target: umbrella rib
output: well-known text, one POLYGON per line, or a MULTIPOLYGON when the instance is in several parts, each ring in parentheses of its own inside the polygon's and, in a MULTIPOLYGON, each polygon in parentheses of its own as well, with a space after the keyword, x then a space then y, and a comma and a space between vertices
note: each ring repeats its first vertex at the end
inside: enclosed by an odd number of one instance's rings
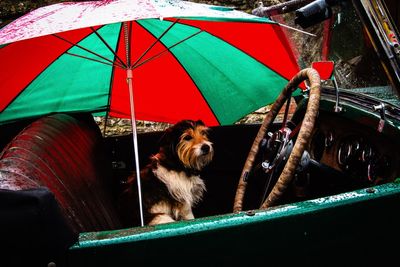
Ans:
POLYGON ((115 57, 121 64, 122 65, 126 68, 127 66, 123 61, 116 53, 117 52, 112 49, 112 48, 98 32, 92 27, 90 27, 91 29, 96 35, 104 44, 109 50, 110 52, 114 54, 115 57))
POLYGON ((177 19, 154 41, 142 54, 132 65, 134 68, 142 58, 154 47, 167 32, 181 19, 177 19))
MULTIPOLYGON (((92 54, 109 62, 110 62, 111 65, 114 65, 114 63, 118 66, 122 68, 124 68, 125 67, 120 64, 117 64, 117 63, 105 57, 90 50, 86 48, 72 42, 56 34, 53 34, 53 36, 72 45, 92 54)), ((90 59, 92 60, 94 60, 95 59, 90 59)), ((87 58, 89 59, 91 58, 87 58)))
POLYGON ((91 58, 77 54, 71 53, 69 52, 65 52, 65 54, 67 54, 73 56, 82 58, 92 61, 107 65, 115 67, 118 67, 122 69, 126 69, 125 67, 119 64, 114 64, 91 58))
POLYGON ((163 51, 145 60, 140 63, 133 66, 132 65, 132 69, 139 67, 144 64, 159 57, 163 54, 169 51, 174 47, 193 37, 197 35, 202 32, 203 32, 203 30, 199 30, 199 31, 189 36, 174 44, 168 47, 163 51))

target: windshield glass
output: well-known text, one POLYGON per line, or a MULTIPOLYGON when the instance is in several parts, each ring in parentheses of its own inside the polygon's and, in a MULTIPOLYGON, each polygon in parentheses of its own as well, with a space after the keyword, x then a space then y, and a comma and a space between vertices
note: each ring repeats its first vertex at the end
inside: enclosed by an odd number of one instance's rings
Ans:
POLYGON ((346 89, 376 97, 380 99, 391 103, 400 106, 400 101, 380 60, 371 41, 367 31, 362 22, 351 1, 343 1, 341 4, 333 7, 331 19, 326 20, 313 26, 308 27, 304 29, 294 23, 294 12, 288 14, 273 16, 272 19, 298 29, 316 35, 314 36, 288 29, 287 28, 286 32, 292 42, 292 46, 298 59, 298 63, 301 68, 310 67, 312 62, 330 60, 335 62, 335 78, 340 89, 346 89))

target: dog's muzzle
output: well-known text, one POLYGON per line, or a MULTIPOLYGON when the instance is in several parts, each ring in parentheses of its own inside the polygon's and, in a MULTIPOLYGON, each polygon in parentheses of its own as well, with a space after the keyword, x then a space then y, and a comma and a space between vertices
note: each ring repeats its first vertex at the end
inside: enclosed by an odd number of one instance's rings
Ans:
POLYGON ((213 157, 214 151, 211 142, 202 143, 198 150, 198 156, 196 159, 196 163, 194 164, 196 169, 201 170, 202 168, 210 163, 213 157))

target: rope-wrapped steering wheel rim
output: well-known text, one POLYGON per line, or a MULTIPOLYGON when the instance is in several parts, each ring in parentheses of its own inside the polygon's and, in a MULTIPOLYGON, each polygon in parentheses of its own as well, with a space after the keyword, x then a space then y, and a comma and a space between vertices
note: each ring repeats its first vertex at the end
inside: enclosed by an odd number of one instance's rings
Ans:
POLYGON ((294 173, 312 133, 318 113, 320 96, 320 75, 315 69, 307 68, 300 71, 293 77, 282 91, 266 116, 259 130, 250 150, 240 177, 234 201, 233 211, 238 212, 242 210, 244 196, 247 186, 247 177, 253 167, 254 161, 258 152, 260 143, 269 127, 274 120, 287 99, 291 96, 292 92, 298 88, 299 84, 305 80, 308 80, 310 85, 310 92, 306 112, 295 144, 287 162, 274 187, 259 209, 265 209, 274 205, 279 198, 281 197, 292 180, 294 173))

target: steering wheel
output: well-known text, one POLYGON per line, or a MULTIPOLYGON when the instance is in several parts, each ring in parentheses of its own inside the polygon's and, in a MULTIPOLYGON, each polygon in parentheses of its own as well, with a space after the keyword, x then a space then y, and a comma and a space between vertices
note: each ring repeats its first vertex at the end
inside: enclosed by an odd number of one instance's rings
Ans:
POLYGON ((282 128, 269 139, 273 142, 278 140, 279 144, 274 154, 274 158, 267 162, 264 167, 266 170, 275 168, 279 164, 284 166, 275 185, 259 209, 265 209, 274 205, 284 193, 292 180, 296 169, 303 155, 305 148, 311 137, 311 134, 314 128, 316 118, 318 114, 320 95, 320 75, 315 69, 307 68, 300 71, 293 77, 282 91, 267 114, 252 145, 239 180, 234 201, 233 211, 238 212, 242 210, 243 200, 246 190, 248 177, 253 168, 253 164, 259 151, 260 143, 264 138, 267 130, 276 117, 284 103, 291 97, 292 93, 302 81, 308 80, 310 85, 310 89, 308 102, 305 114, 298 132, 298 136, 294 144, 291 139, 294 135, 286 125, 286 119, 288 110, 286 110, 282 128))

